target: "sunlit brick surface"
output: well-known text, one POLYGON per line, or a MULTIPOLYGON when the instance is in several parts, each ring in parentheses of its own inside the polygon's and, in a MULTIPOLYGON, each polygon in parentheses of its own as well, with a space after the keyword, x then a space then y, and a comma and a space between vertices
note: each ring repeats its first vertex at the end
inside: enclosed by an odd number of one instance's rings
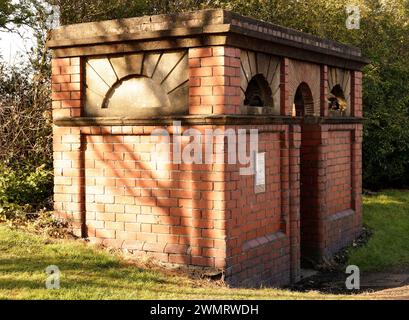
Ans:
MULTIPOLYGON (((183 47, 188 64, 188 82, 182 83, 188 90, 188 110, 174 118, 158 116, 139 119, 114 119, 115 124, 107 124, 108 119, 85 118, 87 78, 85 64, 94 49, 84 49, 84 56, 73 56, 69 48, 70 57, 52 59, 52 91, 54 126, 54 198, 55 216, 69 221, 73 232, 78 236, 138 255, 152 257, 162 262, 217 269, 222 273, 227 283, 236 286, 284 285, 299 280, 301 263, 309 259, 321 261, 352 242, 361 231, 362 217, 361 177, 362 173, 362 72, 345 69, 333 73, 346 74, 349 80, 344 82, 349 91, 350 115, 340 119, 330 119, 328 109, 329 84, 338 81, 330 76, 331 64, 306 62, 264 51, 268 46, 241 48, 230 45, 207 45, 193 41, 194 47, 183 47), (226 162, 193 164, 164 161, 175 159, 172 140, 167 151, 158 157, 159 142, 152 141, 151 133, 158 129, 165 129, 174 137, 172 121, 182 119, 182 130, 195 129, 204 134, 207 129, 231 130, 236 134, 241 130, 258 129, 259 152, 265 152, 265 191, 255 190, 255 175, 241 175, 240 170, 249 164, 228 164, 227 159, 236 149, 229 150, 228 138, 211 140, 210 149, 226 162), (243 108, 244 87, 250 80, 241 77, 264 73, 271 77, 269 87, 274 89, 274 113, 249 114, 250 107, 243 108), (313 117, 292 118, 296 90, 303 82, 310 91, 310 101, 313 117), (274 72, 264 65, 263 60, 274 66, 274 72)), ((122 56, 118 47, 108 45, 106 55, 122 56)), ((166 47, 160 54, 146 49, 157 58, 173 48, 166 47)), ((190 142, 189 138, 181 138, 182 148, 190 142)), ((163 81, 171 81, 165 74, 163 81)), ((102 45, 94 50, 105 50, 102 45)), ((202 151, 206 148, 202 140, 202 151)))

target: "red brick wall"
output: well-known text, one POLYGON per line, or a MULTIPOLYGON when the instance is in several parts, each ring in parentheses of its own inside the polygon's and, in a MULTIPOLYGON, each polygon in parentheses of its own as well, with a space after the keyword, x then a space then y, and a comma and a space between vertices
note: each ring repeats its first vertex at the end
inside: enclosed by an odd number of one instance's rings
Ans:
POLYGON ((260 127, 238 126, 234 129, 259 129, 259 152, 266 152, 266 192, 255 193, 255 175, 248 176, 239 174, 240 165, 229 165, 233 175, 228 189, 232 196, 228 204, 230 218, 228 231, 227 260, 228 268, 226 272, 230 283, 251 286, 257 284, 284 284, 289 282, 290 254, 289 234, 287 225, 288 221, 289 209, 287 205, 289 201, 289 169, 288 126, 280 125, 260 127))
POLYGON ((353 106, 351 116, 360 117, 364 116, 363 115, 362 94, 362 72, 358 71, 352 71, 351 84, 352 87, 351 92, 351 102, 353 106))
MULTIPOLYGON (((56 215, 62 218, 70 220, 74 233, 80 236, 82 234, 81 225, 83 210, 83 203, 82 199, 83 191, 83 179, 81 175, 81 150, 80 132, 79 128, 59 127, 53 125, 53 146, 54 168, 54 206, 56 215)), ((52 96, 53 118, 68 117, 77 117, 81 115, 82 99, 82 68, 80 58, 63 58, 61 59, 53 59, 52 64, 52 96)))
POLYGON ((81 229, 82 225, 83 203, 82 199, 83 193, 83 179, 81 175, 81 169, 82 165, 80 148, 81 148, 79 129, 75 128, 58 127, 54 127, 53 131, 54 135, 54 204, 55 214, 59 217, 70 221, 74 232, 78 236, 82 235, 81 229))
POLYGON ((301 208, 301 241, 302 253, 313 260, 318 260, 324 257, 329 257, 338 250, 349 244, 359 232, 362 218, 361 199, 361 184, 360 179, 361 169, 361 143, 362 125, 353 124, 349 125, 342 124, 324 125, 303 125, 303 138, 301 152, 301 183, 302 187, 301 208))
MULTIPOLYGON (((153 146, 149 135, 157 126, 112 126, 54 127, 55 215, 71 221, 73 230, 76 234, 107 245, 130 250, 137 254, 152 256, 162 261, 225 269, 226 281, 234 285, 286 284, 299 278, 301 240, 318 256, 329 255, 350 242, 360 231, 361 224, 362 124, 319 124, 301 125, 289 124, 256 126, 242 125, 218 128, 224 129, 255 128, 260 130, 260 152, 266 152, 266 192, 254 194, 254 176, 243 176, 239 174, 240 165, 209 164, 199 165, 176 164, 161 166, 153 160, 151 151, 153 146), (301 212, 303 226, 312 231, 304 239, 300 235, 300 206, 308 209, 308 218, 301 212)), ((240 114, 240 50, 232 48, 207 47, 189 49, 189 111, 190 115, 229 114, 240 114)), ((83 105, 82 67, 80 58, 53 59, 53 118, 81 116, 83 105)), ((290 115, 288 59, 283 57, 281 68, 281 115, 290 115)), ((361 72, 352 72, 352 111, 355 116, 362 115, 361 72)), ((227 158, 228 147, 224 141, 213 146, 227 158)), ((200 131, 217 127, 211 125, 195 127, 200 131)), ((325 78, 326 67, 322 66, 320 76, 325 78)), ((326 88, 321 88, 321 99, 325 96, 326 88)))
POLYGON ((329 111, 328 110, 328 105, 327 98, 330 90, 331 90, 328 86, 328 66, 326 65, 322 65, 320 70, 321 74, 321 82, 320 91, 321 95, 320 96, 321 104, 320 111, 320 115, 324 117, 328 116, 329 111))
POLYGON ((327 204, 326 215, 332 215, 351 208, 352 189, 351 180, 351 131, 330 131, 328 134, 328 145, 326 148, 327 156, 326 173, 327 185, 326 183, 327 204))
MULTIPOLYGON (((76 153, 79 158, 76 168, 72 168, 72 163, 55 161, 56 173, 55 208, 60 217, 72 219, 78 235, 83 228, 82 235, 95 242, 101 242, 108 246, 127 249, 139 254, 149 255, 165 262, 189 264, 221 268, 225 266, 225 251, 226 225, 225 202, 228 195, 224 193, 226 176, 224 165, 212 164, 207 165, 165 164, 155 161, 152 157, 151 131, 159 127, 79 127, 75 139, 82 142, 80 152, 76 153), (85 217, 81 220, 81 198, 85 201, 85 217), (69 209, 75 210, 72 214, 69 209), (80 177, 83 171, 84 177, 80 177)), ((71 129, 65 129, 70 135, 65 135, 63 131, 57 131, 63 140, 67 140, 71 135, 71 129)))
POLYGON ((80 64, 80 58, 64 58, 60 59, 53 59, 52 64, 52 83, 53 117, 76 117, 81 115, 81 108, 82 90, 81 86, 82 78, 82 68, 80 64))
POLYGON ((322 129, 327 130, 328 141, 325 150, 327 159, 326 168, 326 208, 324 222, 322 228, 323 240, 321 244, 322 250, 322 255, 329 256, 351 243, 356 236, 360 233, 362 222, 361 185, 362 139, 362 125, 358 124, 352 125, 347 125, 336 125, 326 126, 322 129))

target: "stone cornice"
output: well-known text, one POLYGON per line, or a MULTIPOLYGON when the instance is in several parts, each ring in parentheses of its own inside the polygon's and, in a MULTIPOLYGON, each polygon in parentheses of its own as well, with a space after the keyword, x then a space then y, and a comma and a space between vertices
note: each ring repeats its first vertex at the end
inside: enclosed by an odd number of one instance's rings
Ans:
POLYGON ((54 50, 54 57, 61 57, 94 55, 145 50, 155 50, 184 48, 213 45, 230 45, 248 49, 259 49, 260 44, 264 51, 270 53, 308 61, 318 62, 327 56, 326 62, 331 65, 331 57, 333 57, 333 65, 340 67, 344 66, 353 69, 360 69, 370 61, 361 56, 360 49, 324 39, 292 29, 283 27, 242 16, 232 12, 218 9, 219 10, 208 10, 172 15, 147 16, 134 18, 69 25, 51 31, 48 47, 54 50))

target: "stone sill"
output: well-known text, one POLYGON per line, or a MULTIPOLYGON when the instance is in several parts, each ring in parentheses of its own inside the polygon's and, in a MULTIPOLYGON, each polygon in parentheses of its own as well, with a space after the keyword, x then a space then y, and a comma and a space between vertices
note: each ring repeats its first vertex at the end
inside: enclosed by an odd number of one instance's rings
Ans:
POLYGON ((341 211, 332 215, 329 216, 328 220, 331 221, 336 221, 345 218, 349 216, 351 216, 355 214, 355 211, 351 209, 346 209, 348 210, 341 211))
POLYGON ((245 252, 249 250, 255 249, 261 246, 281 240, 286 238, 285 234, 281 232, 275 232, 277 233, 266 235, 267 236, 262 236, 255 239, 249 240, 244 243, 241 249, 245 252))
POLYGON ((157 118, 137 118, 115 117, 88 117, 60 118, 54 119, 53 123, 58 126, 65 127, 96 126, 121 126, 166 125, 164 126, 172 125, 176 121, 180 121, 182 125, 257 125, 280 124, 300 124, 304 123, 313 124, 362 124, 365 118, 359 117, 304 117, 306 118, 283 116, 252 115, 197 115, 193 116, 168 116, 157 118))

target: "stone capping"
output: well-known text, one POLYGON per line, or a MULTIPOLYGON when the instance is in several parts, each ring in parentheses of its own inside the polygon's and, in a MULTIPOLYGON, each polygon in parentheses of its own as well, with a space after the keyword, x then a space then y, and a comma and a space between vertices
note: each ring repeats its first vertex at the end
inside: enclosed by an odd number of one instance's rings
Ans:
POLYGON ((369 61, 361 56, 360 49, 335 42, 292 29, 261 21, 221 9, 212 9, 178 14, 149 16, 70 25, 60 27, 51 31, 50 39, 47 43, 48 47, 52 49, 67 47, 115 43, 129 41, 159 39, 177 37, 190 37, 205 34, 219 34, 234 33, 267 41, 286 45, 306 50, 314 51, 358 61, 365 64, 369 61))
POLYGON ((362 117, 355 117, 349 116, 341 117, 343 116, 338 117, 326 116, 328 117, 314 116, 306 116, 302 118, 302 122, 304 123, 311 124, 358 124, 363 123, 366 119, 362 117))
POLYGON ((138 126, 145 125, 149 126, 162 125, 172 125, 174 121, 180 121, 182 125, 253 125, 276 124, 300 124, 303 122, 307 122, 311 124, 350 124, 363 123, 364 119, 359 117, 310 117, 306 118, 283 116, 253 115, 197 115, 189 116, 150 118, 143 119, 137 118, 112 117, 108 118, 102 117, 63 117, 54 119, 53 123, 58 126, 65 127, 96 126, 138 126))
POLYGON ((282 232, 281 231, 274 233, 259 237, 258 238, 249 240, 243 243, 242 250, 245 252, 249 250, 255 249, 266 244, 270 243, 286 238, 286 235, 282 232))
POLYGON ((228 21, 231 26, 236 26, 245 30, 249 30, 264 35, 264 37, 268 36, 283 40, 286 41, 302 44, 303 47, 310 46, 337 52, 345 56, 352 56, 361 57, 361 51, 359 48, 350 46, 331 40, 326 39, 293 29, 266 22, 249 17, 245 17, 230 11, 225 11, 226 16, 228 16, 228 21))
MULTIPOLYGON (((89 41, 101 42, 110 41, 110 37, 118 36, 117 42, 132 34, 140 34, 141 38, 151 36, 150 32, 156 32, 170 30, 201 30, 205 26, 219 25, 224 23, 224 10, 204 10, 185 13, 165 15, 144 16, 131 18, 84 23, 62 26, 51 31, 49 43, 50 48, 63 45, 65 41, 67 46, 69 42, 79 41, 78 44, 82 43, 91 44, 89 41)), ((179 35, 186 35, 184 32, 179 35)))
POLYGON ((355 214, 355 211, 351 209, 346 209, 348 210, 341 211, 331 215, 328 218, 329 221, 334 221, 339 220, 344 218, 355 214))

